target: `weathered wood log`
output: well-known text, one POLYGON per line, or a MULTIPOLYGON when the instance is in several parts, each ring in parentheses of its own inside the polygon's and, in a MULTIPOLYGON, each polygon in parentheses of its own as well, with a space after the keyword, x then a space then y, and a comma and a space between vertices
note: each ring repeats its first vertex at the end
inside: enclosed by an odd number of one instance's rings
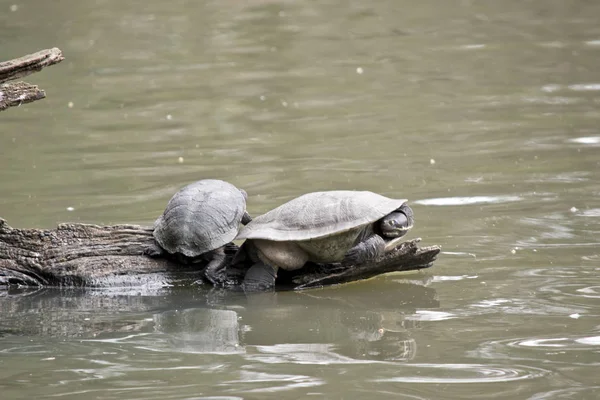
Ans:
POLYGON ((4 110, 10 107, 17 106, 45 98, 45 92, 36 86, 24 82, 4 83, 8 81, 21 78, 41 70, 42 68, 56 64, 64 60, 61 50, 57 48, 43 50, 23 57, 3 62, 0 62, 0 111, 4 110))
MULTIPOLYGON (((201 282, 208 283, 204 276, 202 264, 185 265, 174 260, 148 257, 143 254, 144 250, 154 242, 151 228, 135 225, 102 226, 86 224, 61 224, 55 229, 13 229, 0 217, 0 289, 12 286, 77 287, 131 287, 185 285, 201 282)), ((402 243, 398 249, 375 261, 347 267, 336 264, 310 264, 297 271, 280 273, 277 283, 278 287, 289 289, 304 289, 359 280, 394 271, 408 271, 431 267, 440 250, 439 246, 418 247, 419 238, 402 243)), ((250 266, 244 263, 230 264, 238 247, 230 243, 226 249, 229 259, 227 270, 227 288, 240 287, 245 272, 250 266)))
POLYGON ((19 79, 39 71, 45 67, 56 64, 64 60, 64 57, 61 50, 57 48, 43 50, 18 58, 0 63, 0 83, 12 80, 19 79))
POLYGON ((33 85, 23 82, 17 82, 0 85, 0 112, 10 107, 20 106, 20 105, 42 99, 46 97, 46 93, 35 85, 33 85))

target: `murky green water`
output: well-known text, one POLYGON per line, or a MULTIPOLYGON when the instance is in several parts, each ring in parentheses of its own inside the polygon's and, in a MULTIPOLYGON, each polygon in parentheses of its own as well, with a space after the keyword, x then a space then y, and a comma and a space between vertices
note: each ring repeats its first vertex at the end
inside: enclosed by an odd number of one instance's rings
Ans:
POLYGON ((149 289, 129 292, 62 292, 0 293, 0 399, 37 398, 96 399, 298 398, 501 399, 595 399, 600 397, 600 200, 600 3, 593 1, 342 1, 300 2, 268 0, 184 2, 85 0, 53 2, 0 0, 0 59, 8 59, 49 47, 61 47, 68 60, 26 79, 47 89, 48 99, 0 113, 0 213, 13 227, 51 227, 62 221, 151 224, 179 186, 208 176, 227 180, 249 191, 249 210, 256 215, 300 194, 321 189, 364 189, 411 200, 417 224, 410 236, 422 236, 424 244, 442 244, 444 252, 431 270, 419 274, 393 275, 325 290, 248 297, 199 290, 149 289))

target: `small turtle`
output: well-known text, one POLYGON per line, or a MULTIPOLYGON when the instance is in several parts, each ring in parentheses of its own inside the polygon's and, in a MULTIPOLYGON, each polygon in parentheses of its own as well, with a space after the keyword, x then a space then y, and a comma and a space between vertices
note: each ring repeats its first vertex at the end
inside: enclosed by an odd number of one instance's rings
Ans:
POLYGON ((252 220, 246 210, 247 193, 229 183, 220 180, 204 179, 186 186, 179 191, 170 199, 164 212, 155 222, 153 233, 156 243, 145 250, 146 254, 155 257, 162 255, 166 252, 173 255, 189 258, 192 262, 209 261, 205 270, 205 276, 215 285, 221 284, 224 280, 223 270, 226 262, 224 246, 235 238, 239 230, 239 223, 246 224, 252 220))
POLYGON ((327 191, 306 194, 290 201, 258 217, 241 229, 236 239, 247 239, 243 246, 254 264, 247 272, 244 281, 245 289, 256 290, 268 289, 274 286, 278 268, 289 270, 299 269, 308 261, 327 263, 341 262, 345 265, 352 265, 374 259, 397 247, 402 236, 414 225, 413 212, 404 199, 392 199, 367 191, 327 191))

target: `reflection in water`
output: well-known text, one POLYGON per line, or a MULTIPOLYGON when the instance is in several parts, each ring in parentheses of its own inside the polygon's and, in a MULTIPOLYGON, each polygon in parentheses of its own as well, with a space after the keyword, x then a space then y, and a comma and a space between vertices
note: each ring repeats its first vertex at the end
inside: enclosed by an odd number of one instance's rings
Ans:
POLYGON ((423 310, 418 310, 414 315, 407 317, 409 320, 426 321, 441 321, 457 317, 452 313, 439 311, 423 310))
MULTIPOLYGON (((415 283, 400 283, 395 279, 374 286, 370 283, 297 293, 291 292, 256 294, 247 297, 239 293, 177 289, 152 296, 135 296, 114 294, 102 296, 98 290, 42 290, 5 295, 0 298, 0 353, 14 365, 33 357, 45 362, 44 369, 34 373, 36 385, 50 384, 51 392, 67 394, 86 382, 93 386, 113 387, 115 399, 141 383, 137 381, 141 375, 153 374, 160 384, 162 374, 176 372, 181 379, 193 374, 206 375, 196 385, 170 386, 184 391, 195 390, 208 383, 245 392, 275 392, 326 385, 326 380, 309 372, 283 373, 271 369, 270 365, 333 365, 356 366, 383 362, 387 365, 414 360, 417 355, 419 322, 406 319, 418 309, 439 307, 434 289, 415 283), (219 380, 211 378, 217 373, 219 380)), ((0 375, 0 387, 3 378, 20 379, 19 374, 0 375)), ((155 386, 147 382, 141 385, 147 388, 155 386)), ((32 378, 23 382, 32 385, 32 378)))
POLYGON ((276 304, 246 310, 241 318, 248 327, 244 335, 245 345, 255 345, 260 352, 259 357, 270 362, 290 362, 289 357, 299 362, 331 363, 348 362, 352 360, 409 360, 414 358, 418 348, 412 333, 420 328, 418 322, 406 319, 418 308, 434 308, 439 306, 434 289, 413 283, 398 284, 392 282, 379 285, 376 291, 368 285, 354 285, 322 291, 317 290, 299 293, 280 293, 276 304), (288 352, 281 345, 295 346, 296 351, 288 352))
POLYGON ((199 309, 172 310, 155 315, 154 319, 156 331, 160 332, 169 337, 168 343, 165 343, 166 347, 162 351, 178 351, 186 353, 215 353, 222 354, 243 352, 244 348, 240 344, 240 330, 238 313, 232 310, 225 310, 205 308, 199 309))
POLYGON ((144 312, 159 307, 161 302, 159 295, 166 292, 160 288, 154 291, 155 296, 146 296, 111 294, 108 292, 92 290, 77 290, 28 289, 13 291, 9 293, 0 291, 0 331, 11 332, 15 335, 54 337, 87 337, 108 334, 134 332, 149 332, 152 328, 152 319, 147 317, 143 318, 134 317, 130 318, 119 316, 119 313, 144 312))
POLYGON ((224 291, 200 292, 189 298, 187 292, 169 293, 165 303, 163 296, 101 296, 101 291, 71 290, 39 290, 0 298, 3 312, 0 321, 0 331, 9 336, 82 337, 87 342, 127 345, 152 351, 209 354, 255 353, 280 354, 287 363, 291 360, 320 363, 335 360, 410 360, 416 355, 416 343, 411 334, 419 325, 407 318, 417 308, 438 306, 434 290, 414 283, 395 284, 376 294, 370 290, 338 289, 297 293, 275 293, 253 294, 246 298, 237 293, 228 294, 224 291), (386 301, 386 293, 394 298, 393 304, 386 301), (49 312, 30 313, 32 310, 53 310, 49 312))

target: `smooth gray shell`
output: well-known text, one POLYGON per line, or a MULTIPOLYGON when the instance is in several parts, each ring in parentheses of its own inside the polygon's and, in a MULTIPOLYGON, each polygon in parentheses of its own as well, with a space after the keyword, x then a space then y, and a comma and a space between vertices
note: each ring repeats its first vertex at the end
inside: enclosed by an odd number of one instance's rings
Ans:
POLYGON ((219 180, 206 179, 196 182, 184 187, 174 195, 168 203, 163 215, 156 220, 154 227, 153 236, 161 247, 171 254, 180 253, 189 257, 195 257, 225 245, 234 239, 238 232, 240 223, 246 209, 246 200, 241 191, 232 184, 219 180))
POLYGON ((372 223, 399 208, 408 200, 404 199, 391 199, 372 192, 364 191, 324 191, 305 194, 282 205, 258 217, 241 229, 236 239, 266 239, 276 241, 299 241, 324 237, 341 233, 360 226, 372 223))

